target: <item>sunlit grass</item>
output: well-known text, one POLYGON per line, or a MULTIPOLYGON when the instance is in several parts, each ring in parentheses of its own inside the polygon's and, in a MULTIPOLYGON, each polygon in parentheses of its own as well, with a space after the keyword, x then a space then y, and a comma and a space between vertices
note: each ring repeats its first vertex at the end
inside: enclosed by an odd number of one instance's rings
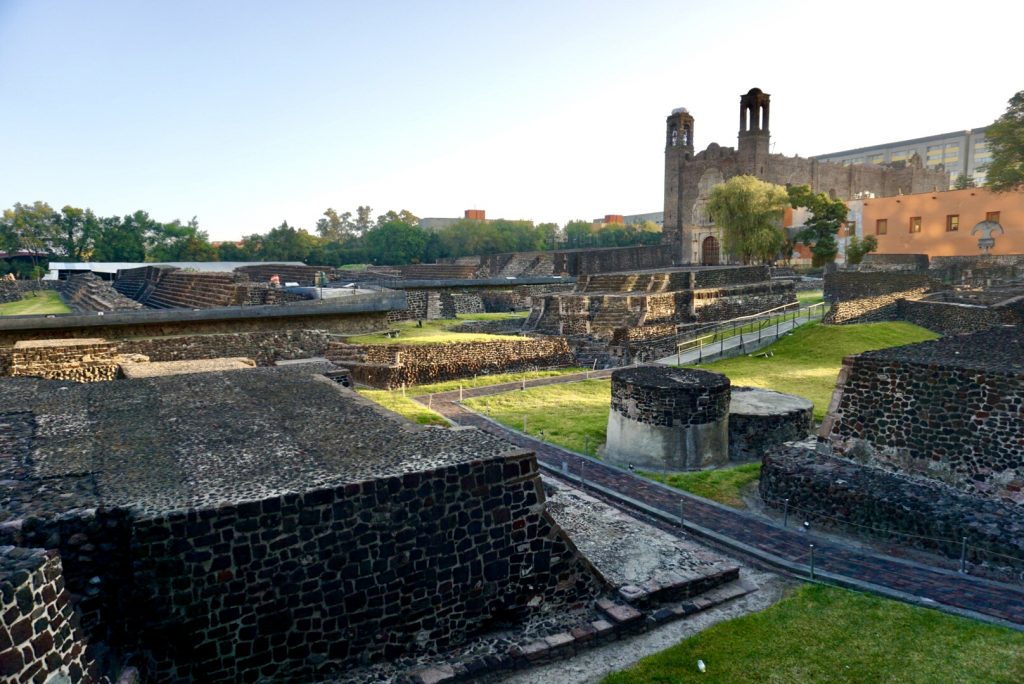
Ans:
POLYGON ((814 290, 812 291, 801 291, 796 293, 797 300, 801 306, 807 306, 818 303, 823 302, 823 290, 814 290))
POLYGON ((389 329, 399 331, 397 337, 389 337, 384 334, 370 334, 350 337, 347 341, 352 344, 392 344, 411 345, 490 341, 505 339, 522 339, 518 336, 513 335, 478 333, 466 333, 451 331, 452 327, 464 321, 479 320, 499 320, 513 318, 523 318, 527 312, 518 313, 488 313, 460 315, 457 319, 445 319, 414 321, 404 321, 392 324, 389 329))
POLYGON ((761 463, 749 463, 736 466, 717 469, 682 473, 642 473, 647 477, 681 490, 737 508, 745 508, 741 493, 743 489, 759 479, 761 463))
POLYGON ((35 293, 26 294, 21 300, 0 304, 0 315, 37 315, 69 313, 71 309, 63 301, 56 290, 42 290, 35 293))
POLYGON ((1024 634, 1010 630, 882 598, 831 587, 805 584, 769 609, 715 625, 674 646, 640 661, 633 667, 605 678, 602 684, 673 684, 690 681, 713 683, 760 682, 830 682, 848 684, 867 682, 919 683, 950 682, 1007 683, 1024 681, 1024 634), (697 660, 705 662, 706 673, 699 673, 697 660))

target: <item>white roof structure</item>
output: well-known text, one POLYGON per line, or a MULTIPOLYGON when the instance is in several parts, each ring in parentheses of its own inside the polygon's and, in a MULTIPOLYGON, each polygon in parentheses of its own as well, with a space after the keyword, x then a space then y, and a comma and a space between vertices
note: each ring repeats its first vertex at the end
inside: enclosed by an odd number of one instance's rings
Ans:
POLYGON ((294 261, 276 261, 272 262, 246 261, 215 261, 193 262, 57 262, 51 261, 48 266, 49 271, 43 280, 57 280, 59 271, 72 271, 101 273, 113 275, 119 270, 150 266, 167 266, 203 272, 230 272, 240 267, 254 265, 278 264, 294 266, 304 266, 304 262, 294 261))

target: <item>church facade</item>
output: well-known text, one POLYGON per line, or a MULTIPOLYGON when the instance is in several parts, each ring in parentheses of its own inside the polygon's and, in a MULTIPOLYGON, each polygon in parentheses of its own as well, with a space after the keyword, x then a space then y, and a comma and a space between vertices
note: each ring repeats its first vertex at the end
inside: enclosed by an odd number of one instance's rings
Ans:
POLYGON ((672 245, 673 262, 680 264, 717 264, 727 262, 728 258, 722 251, 720 230, 711 221, 706 209, 711 188, 737 175, 752 175, 763 180, 781 185, 809 185, 816 191, 846 200, 858 197, 881 197, 945 189, 949 184, 949 174, 942 168, 926 169, 917 155, 906 161, 877 165, 852 164, 848 165, 770 153, 770 134, 769 129, 770 95, 754 88, 740 97, 740 120, 737 149, 712 143, 700 153, 694 153, 694 118, 685 108, 675 109, 667 119, 666 134, 663 242, 672 245))

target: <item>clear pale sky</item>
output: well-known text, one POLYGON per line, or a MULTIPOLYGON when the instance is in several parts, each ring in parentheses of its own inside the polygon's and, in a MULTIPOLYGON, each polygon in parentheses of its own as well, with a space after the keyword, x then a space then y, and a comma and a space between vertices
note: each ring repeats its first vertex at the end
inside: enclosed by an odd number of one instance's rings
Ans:
POLYGON ((460 216, 466 208, 483 208, 489 217, 557 221, 662 210, 664 122, 673 107, 686 106, 695 117, 695 147, 736 144, 739 96, 755 85, 772 95, 771 129, 775 152, 803 156, 987 125, 1005 110, 1008 98, 1024 87, 1024 57, 1021 52, 1022 1, 901 2, 614 0, 244 2, 175 0, 170 2, 0 0, 0 209, 36 200, 91 208, 102 216, 146 209, 158 221, 196 217, 212 239, 233 239, 287 222, 311 230, 324 209, 352 210, 367 203, 377 212, 407 209, 420 216, 460 216))

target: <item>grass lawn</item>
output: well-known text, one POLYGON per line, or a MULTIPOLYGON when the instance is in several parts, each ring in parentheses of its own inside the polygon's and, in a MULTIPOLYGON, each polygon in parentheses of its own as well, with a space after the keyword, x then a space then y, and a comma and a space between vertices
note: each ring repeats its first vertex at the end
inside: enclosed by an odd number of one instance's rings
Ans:
POLYGON ((669 474, 644 472, 644 476, 684 491, 736 508, 746 508, 739 492, 745 487, 759 479, 761 464, 756 462, 721 469, 669 474))
POLYGON ((481 397, 465 400, 464 405, 517 430, 523 430, 523 417, 527 416, 527 433, 536 436, 542 431, 546 440, 582 453, 587 446, 592 455, 598 446, 603 445, 610 402, 610 380, 586 380, 581 382, 532 388, 488 397, 481 397))
POLYGON ((937 335, 923 328, 902 322, 886 322, 853 325, 827 326, 815 323, 801 327, 767 348, 773 352, 773 358, 740 357, 712 362, 699 367, 726 374, 734 385, 762 387, 806 397, 814 403, 814 416, 817 421, 822 419, 829 403, 843 358, 860 352, 934 339, 937 335))
POLYGON ((427 425, 448 425, 447 421, 435 412, 412 400, 413 396, 457 390, 461 386, 465 388, 478 387, 574 373, 583 371, 582 367, 488 375, 411 387, 406 390, 405 395, 400 389, 395 391, 362 389, 357 390, 364 396, 401 415, 416 423, 427 425))
POLYGON ((69 313, 71 309, 62 301, 58 293, 53 290, 43 290, 35 294, 26 294, 22 300, 8 303, 0 304, 0 315, 36 315, 69 313))
POLYGON ((462 342, 492 341, 498 339, 522 339, 515 335, 497 335, 481 333, 466 333, 452 332, 450 328, 464 321, 477 320, 498 320, 510 318, 524 318, 528 312, 514 313, 469 314, 461 315, 455 320, 446 319, 440 320, 422 320, 422 327, 417 326, 417 321, 404 321, 393 324, 390 329, 396 329, 400 331, 396 338, 390 338, 382 334, 363 335, 350 337, 347 341, 352 344, 407 344, 411 345, 462 342))
POLYGON ((801 306, 808 306, 816 303, 823 302, 823 290, 815 290, 813 291, 802 291, 796 293, 797 300, 801 306))
POLYGON ((603 684, 667 684, 688 681, 733 683, 738 682, 889 682, 930 684, 934 682, 1024 682, 1024 634, 848 590, 805 584, 768 610, 721 623, 603 680, 603 684), (697 668, 698 658, 707 665, 704 675, 697 668))

